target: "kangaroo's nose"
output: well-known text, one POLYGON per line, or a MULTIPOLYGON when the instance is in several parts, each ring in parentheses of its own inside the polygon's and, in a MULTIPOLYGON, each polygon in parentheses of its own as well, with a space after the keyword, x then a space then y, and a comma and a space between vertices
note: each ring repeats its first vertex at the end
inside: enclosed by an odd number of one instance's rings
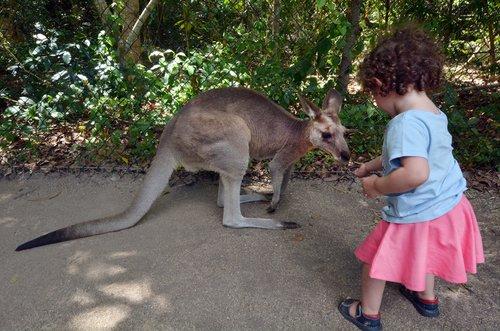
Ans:
POLYGON ((341 151, 340 156, 341 160, 344 162, 348 162, 350 158, 350 153, 347 151, 341 151))

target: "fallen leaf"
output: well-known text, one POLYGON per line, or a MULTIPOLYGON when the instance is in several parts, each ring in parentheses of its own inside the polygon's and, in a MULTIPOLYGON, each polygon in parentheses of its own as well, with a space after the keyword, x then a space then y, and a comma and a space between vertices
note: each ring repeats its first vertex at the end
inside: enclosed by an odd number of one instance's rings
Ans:
POLYGON ((296 233, 292 239, 293 242, 297 243, 303 241, 305 238, 303 234, 297 233, 296 233))

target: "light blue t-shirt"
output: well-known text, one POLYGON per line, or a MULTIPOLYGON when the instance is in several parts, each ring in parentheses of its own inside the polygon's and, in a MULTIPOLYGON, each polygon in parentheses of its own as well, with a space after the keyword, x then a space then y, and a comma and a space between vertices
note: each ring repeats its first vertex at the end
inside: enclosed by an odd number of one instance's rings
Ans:
POLYGON ((442 111, 438 114, 426 111, 414 110, 408 110, 394 117, 388 124, 384 138, 382 159, 385 176, 401 166, 401 157, 416 156, 426 158, 429 165, 429 176, 426 182, 408 192, 387 196, 387 205, 382 210, 382 218, 388 222, 401 223, 414 223, 432 220, 445 214, 458 204, 466 187, 466 182, 458 164, 452 154, 452 138, 448 130, 448 121, 446 116, 442 111))

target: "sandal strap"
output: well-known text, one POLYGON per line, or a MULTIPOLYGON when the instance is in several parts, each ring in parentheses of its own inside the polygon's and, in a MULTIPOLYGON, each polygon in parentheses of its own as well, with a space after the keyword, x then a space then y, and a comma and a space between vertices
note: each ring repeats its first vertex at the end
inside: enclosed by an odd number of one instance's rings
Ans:
POLYGON ((380 313, 376 314, 367 314, 363 312, 362 303, 361 301, 358 301, 356 311, 356 316, 362 316, 368 319, 375 320, 381 319, 380 318, 380 313))
POLYGON ((439 302, 438 298, 436 296, 435 299, 431 300, 427 299, 423 299, 421 298, 417 295, 418 300, 422 303, 425 304, 431 305, 434 304, 438 304, 439 302))

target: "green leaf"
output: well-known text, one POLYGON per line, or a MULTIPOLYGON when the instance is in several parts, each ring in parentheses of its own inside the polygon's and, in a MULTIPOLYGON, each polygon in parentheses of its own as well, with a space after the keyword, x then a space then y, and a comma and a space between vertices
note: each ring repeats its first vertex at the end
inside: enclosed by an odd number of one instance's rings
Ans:
POLYGON ((23 96, 19 98, 18 103, 19 105, 24 106, 29 106, 35 104, 35 102, 31 99, 23 96))
POLYGON ((71 62, 71 55, 68 51, 64 51, 62 54, 62 58, 65 63, 68 64, 71 62))
POLYGON ((89 83, 88 82, 88 78, 84 75, 80 74, 77 74, 77 77, 85 84, 89 83))
POLYGON ((46 36, 42 34, 37 34, 33 36, 38 42, 42 43, 48 40, 46 36))
POLYGON ((52 110, 50 113, 50 116, 53 118, 62 118, 63 116, 64 115, 56 110, 52 110))
POLYGON ((6 107, 5 112, 8 114, 15 114, 19 112, 20 111, 20 107, 18 106, 12 106, 7 108, 6 107))
POLYGON ((318 10, 319 10, 326 4, 326 0, 317 0, 316 3, 318 10))
POLYGON ((51 77, 51 81, 55 82, 59 80, 61 78, 67 75, 68 72, 65 70, 63 70, 55 74, 51 77))
POLYGON ((195 67, 191 65, 186 65, 186 68, 185 68, 187 72, 189 75, 193 75, 195 71, 195 67))

